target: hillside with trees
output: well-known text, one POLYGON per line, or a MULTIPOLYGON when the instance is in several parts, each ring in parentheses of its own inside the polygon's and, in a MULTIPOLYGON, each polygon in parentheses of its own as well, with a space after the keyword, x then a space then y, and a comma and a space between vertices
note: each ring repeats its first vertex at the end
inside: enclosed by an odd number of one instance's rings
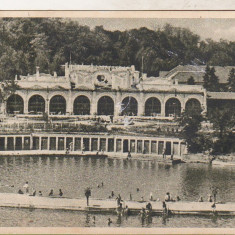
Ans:
POLYGON ((78 25, 78 22, 67 19, 41 18, 2 18, 0 21, 0 80, 13 79, 16 74, 26 75, 35 73, 35 66, 39 66, 41 72, 48 73, 52 73, 56 70, 60 76, 63 72, 62 65, 71 59, 73 63, 79 64, 112 65, 117 65, 124 66, 135 65, 137 70, 141 70, 141 63, 142 55, 144 58, 144 71, 150 76, 157 76, 160 70, 166 71, 171 69, 180 64, 207 65, 219 66, 234 65, 235 57, 235 42, 223 40, 216 42, 211 39, 201 40, 200 37, 189 30, 184 28, 174 27, 168 24, 163 28, 155 31, 144 27, 137 29, 122 31, 109 31, 100 26, 91 29, 87 26, 78 25))

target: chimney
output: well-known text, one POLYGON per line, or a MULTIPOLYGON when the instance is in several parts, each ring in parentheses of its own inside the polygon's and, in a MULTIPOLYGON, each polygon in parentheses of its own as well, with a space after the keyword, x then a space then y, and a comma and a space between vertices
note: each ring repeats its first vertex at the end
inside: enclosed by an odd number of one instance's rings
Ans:
POLYGON ((39 72, 39 68, 41 67, 37 66, 36 67, 36 76, 38 79, 40 75, 39 72))

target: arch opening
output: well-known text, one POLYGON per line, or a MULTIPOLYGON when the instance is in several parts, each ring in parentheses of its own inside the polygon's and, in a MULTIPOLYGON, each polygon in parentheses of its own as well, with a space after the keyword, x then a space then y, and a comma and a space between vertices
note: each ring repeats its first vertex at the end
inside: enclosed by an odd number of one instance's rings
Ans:
POLYGON ((50 108, 49 106, 50 113, 55 114, 59 114, 57 115, 64 114, 66 113, 66 101, 64 97, 60 95, 55 95, 57 96, 52 97, 50 101, 50 108))
POLYGON ((138 104, 137 100, 133 97, 129 96, 129 97, 124 98, 121 105, 121 111, 122 109, 121 115, 132 116, 137 116, 138 110, 138 104))
POLYGON ((24 103, 23 98, 19 95, 13 94, 15 95, 11 95, 7 100, 7 106, 6 110, 8 114, 23 114, 24 110, 24 103))
POLYGON ((39 95, 33 95, 29 100, 28 105, 28 109, 29 113, 31 113, 36 114, 45 112, 45 101, 43 97, 39 95))
POLYGON ((165 111, 166 117, 170 117, 171 116, 176 117, 181 115, 181 104, 179 100, 175 98, 169 98, 171 99, 167 100, 165 107, 165 111))
POLYGON ((185 108, 186 113, 187 112, 196 112, 200 113, 202 110, 201 111, 201 106, 200 102, 196 99, 194 98, 189 99, 186 103, 185 108))
POLYGON ((161 113, 161 102, 159 101, 160 100, 154 97, 152 97, 148 99, 145 103, 145 116, 156 116, 156 115, 161 113))
POLYGON ((98 115, 114 115, 114 103, 113 99, 108 96, 104 96, 100 98, 98 102, 98 115))
POLYGON ((86 96, 80 95, 82 96, 79 96, 75 99, 74 104, 74 105, 73 109, 74 115, 90 115, 90 101, 86 96))

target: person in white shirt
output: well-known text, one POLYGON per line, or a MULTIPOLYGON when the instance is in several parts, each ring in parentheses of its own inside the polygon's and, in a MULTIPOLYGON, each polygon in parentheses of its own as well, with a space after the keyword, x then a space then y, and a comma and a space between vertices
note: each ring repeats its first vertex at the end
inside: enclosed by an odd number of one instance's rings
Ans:
POLYGON ((29 185, 27 180, 25 184, 23 187, 25 190, 26 194, 30 193, 29 192, 29 185))

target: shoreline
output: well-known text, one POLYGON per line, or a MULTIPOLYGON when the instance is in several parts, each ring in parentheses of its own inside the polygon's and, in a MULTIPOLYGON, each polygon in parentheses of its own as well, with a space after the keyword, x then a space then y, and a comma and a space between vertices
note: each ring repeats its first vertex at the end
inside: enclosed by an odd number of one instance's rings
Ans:
MULTIPOLYGON (((120 159, 148 161, 156 161, 160 163, 171 164, 171 155, 167 155, 163 160, 163 156, 158 154, 131 153, 131 157, 127 157, 128 153, 114 152, 98 152, 100 153, 89 151, 72 151, 68 153, 65 151, 60 151, 36 150, 32 151, 24 150, 19 151, 0 151, 0 157, 8 157, 12 156, 19 157, 57 157, 82 157, 101 158, 116 159, 120 159)), ((176 155, 173 159, 183 161, 180 163, 195 163, 210 164, 213 156, 206 154, 185 154, 181 156, 176 155)), ((219 155, 215 157, 215 162, 230 163, 235 165, 235 155, 219 155)), ((214 166, 213 160, 212 163, 214 166)))

